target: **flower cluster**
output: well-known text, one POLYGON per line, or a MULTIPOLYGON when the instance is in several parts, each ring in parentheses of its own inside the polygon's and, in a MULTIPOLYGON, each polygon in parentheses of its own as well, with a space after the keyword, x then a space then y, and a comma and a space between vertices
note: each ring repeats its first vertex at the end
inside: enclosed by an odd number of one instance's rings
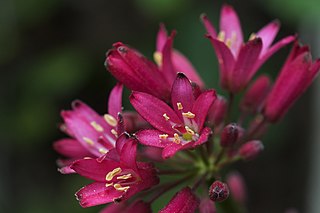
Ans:
POLYGON ((159 212, 166 213, 172 212, 189 213, 197 211, 202 212, 217 212, 216 206, 230 196, 238 205, 243 205, 246 199, 246 192, 244 183, 239 173, 224 174, 222 170, 235 161, 255 159, 263 149, 263 145, 259 138, 267 129, 269 125, 280 120, 292 105, 310 85, 320 70, 320 60, 313 62, 308 47, 299 45, 296 36, 288 36, 272 44, 279 30, 279 23, 274 21, 264 27, 256 33, 252 33, 248 41, 244 42, 240 23, 237 15, 231 6, 225 5, 221 11, 219 34, 205 15, 200 16, 207 32, 206 36, 214 48, 219 64, 221 87, 229 94, 228 98, 216 93, 214 89, 207 88, 195 69, 186 57, 177 50, 173 49, 174 30, 169 36, 164 25, 160 25, 154 56, 154 63, 132 48, 120 42, 115 43, 112 49, 107 52, 105 65, 107 69, 119 82, 112 90, 109 96, 108 112, 102 116, 80 101, 75 101, 72 105, 72 110, 62 111, 63 124, 60 128, 71 137, 54 142, 54 149, 65 157, 58 160, 59 171, 64 174, 76 173, 94 181, 80 189, 75 195, 83 208, 103 204, 108 204, 101 212, 107 213, 118 212, 152 212, 152 204, 169 190, 176 190, 176 194, 171 199, 159 212), (274 84, 268 76, 256 74, 258 70, 277 50, 293 42, 293 47, 274 84), (129 100, 136 112, 122 111, 122 95, 123 85, 131 91, 129 100), (235 96, 241 97, 238 106, 239 116, 235 118, 230 115, 231 110, 236 107, 235 96))

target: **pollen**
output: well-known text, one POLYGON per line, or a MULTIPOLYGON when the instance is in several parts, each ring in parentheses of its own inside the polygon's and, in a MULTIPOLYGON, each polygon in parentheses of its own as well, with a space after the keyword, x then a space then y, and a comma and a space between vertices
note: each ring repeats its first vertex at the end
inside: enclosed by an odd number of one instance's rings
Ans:
POLYGON ((176 133, 174 133, 174 137, 173 142, 177 144, 180 144, 181 141, 179 135, 176 133))
POLYGON ((195 114, 189 111, 190 112, 184 113, 182 113, 183 116, 187 118, 190 118, 191 119, 195 117, 195 114))
POLYGON ((125 192, 131 187, 127 186, 125 187, 121 186, 121 184, 114 184, 114 188, 119 191, 125 191, 125 192))
POLYGON ((225 43, 227 46, 227 47, 231 48, 232 42, 232 40, 231 39, 227 39, 225 43))
POLYGON ((118 135, 117 131, 115 129, 111 129, 111 133, 115 136, 117 137, 118 135))
POLYGON ((217 37, 218 40, 224 42, 225 38, 225 32, 224 31, 220 31, 217 37))
POLYGON ((94 145, 94 141, 87 137, 83 137, 83 140, 88 144, 92 146, 94 145))
POLYGON ((130 173, 125 175, 119 176, 116 178, 119 180, 126 180, 132 177, 132 175, 130 173))
POLYGON ((119 167, 115 168, 113 171, 109 172, 106 176, 106 180, 108 181, 111 181, 114 177, 122 172, 122 169, 119 167))
POLYGON ((177 104, 178 110, 182 110, 183 108, 182 103, 181 102, 177 102, 177 104))
POLYGON ((154 60, 158 66, 162 66, 162 53, 158 51, 154 52, 153 56, 154 60))
POLYGON ((117 126, 117 121, 113 116, 109 114, 105 114, 104 117, 105 120, 109 125, 114 127, 117 126))
POLYGON ((93 121, 90 123, 93 128, 97 131, 99 132, 103 132, 104 131, 103 127, 96 122, 94 121, 93 121))
POLYGON ((105 148, 100 148, 99 151, 101 154, 105 154, 108 153, 108 150, 104 149, 105 148))
POLYGON ((108 187, 113 185, 113 183, 106 183, 105 187, 108 187))
POLYGON ((196 134, 195 133, 192 129, 187 126, 185 126, 185 128, 187 132, 188 133, 192 135, 196 134))
POLYGON ((163 117, 164 117, 167 122, 170 118, 166 113, 165 113, 164 112, 163 117))
POLYGON ((168 134, 160 134, 159 137, 161 139, 167 139, 168 138, 168 134))

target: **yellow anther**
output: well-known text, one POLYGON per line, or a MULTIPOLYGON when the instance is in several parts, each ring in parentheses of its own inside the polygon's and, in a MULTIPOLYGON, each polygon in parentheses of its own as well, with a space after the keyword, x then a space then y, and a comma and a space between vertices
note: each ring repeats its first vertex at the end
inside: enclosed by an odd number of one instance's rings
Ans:
POLYGON ((225 43, 227 46, 227 47, 231 48, 232 43, 231 39, 227 39, 225 43))
POLYGON ((183 108, 182 103, 181 102, 177 102, 177 104, 178 110, 182 110, 183 108))
POLYGON ((220 31, 217 37, 218 40, 224 42, 225 38, 225 32, 224 31, 220 31))
POLYGON ((87 159, 92 159, 92 157, 85 157, 82 159, 89 160, 87 159))
POLYGON ((94 121, 93 121, 90 123, 93 128, 97 131, 99 132, 103 132, 104 131, 103 127, 96 122, 94 121))
POLYGON ((165 113, 164 112, 163 117, 164 117, 167 122, 170 118, 166 113, 165 113))
POLYGON ((180 144, 181 141, 179 135, 176 133, 174 133, 174 137, 173 142, 177 144, 180 144))
POLYGON ((126 192, 130 187, 129 186, 123 187, 119 184, 114 184, 114 188, 119 191, 125 191, 126 192))
POLYGON ((187 118, 190 118, 191 119, 195 117, 195 113, 194 115, 193 113, 189 111, 189 112, 186 113, 182 113, 183 116, 187 118))
POLYGON ((162 53, 158 51, 154 52, 153 56, 154 60, 158 66, 162 66, 162 53))
POLYGON ((117 121, 113 116, 109 114, 105 114, 104 117, 105 120, 109 125, 114 127, 117 126, 117 121))
POLYGON ((192 135, 196 134, 195 133, 192 129, 187 126, 185 126, 185 128, 187 132, 188 133, 192 135))
POLYGON ((159 137, 161 139, 167 139, 168 135, 169 134, 160 134, 159 137))
POLYGON ((132 175, 130 173, 125 175, 119 176, 116 178, 119 180, 124 180, 128 179, 132 177, 132 175))
POLYGON ((104 149, 105 148, 100 148, 99 151, 101 154, 105 154, 108 153, 108 150, 104 149))
POLYGON ((116 168, 112 171, 107 174, 106 176, 106 180, 109 181, 113 179, 114 177, 122 172, 122 169, 119 167, 116 168))
POLYGON ((89 138, 85 137, 83 137, 83 140, 88 144, 92 146, 94 145, 94 141, 89 138))
POLYGON ((104 186, 108 187, 113 185, 113 183, 106 183, 106 185, 104 186))
POLYGON ((250 41, 256 38, 258 36, 254 33, 252 33, 249 38, 249 42, 250 41))
POLYGON ((237 35, 235 31, 232 31, 231 37, 231 41, 234 42, 236 41, 237 37, 237 35))
POLYGON ((118 135, 117 131, 115 129, 111 129, 111 133, 115 136, 117 137, 118 135))

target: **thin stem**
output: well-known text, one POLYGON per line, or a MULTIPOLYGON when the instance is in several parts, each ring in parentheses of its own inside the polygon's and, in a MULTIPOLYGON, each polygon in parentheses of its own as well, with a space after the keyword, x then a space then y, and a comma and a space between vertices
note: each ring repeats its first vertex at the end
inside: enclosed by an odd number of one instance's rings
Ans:
POLYGON ((219 161, 220 162, 224 155, 226 150, 224 149, 226 148, 222 148, 219 152, 215 160, 214 165, 214 166, 218 165, 219 161))
POLYGON ((192 191, 196 191, 199 186, 205 181, 206 177, 208 174, 208 172, 207 172, 201 176, 193 186, 192 189, 192 191))
POLYGON ((160 175, 170 175, 185 173, 190 172, 195 170, 193 169, 185 170, 173 169, 169 169, 167 170, 159 170, 158 173, 160 175))
POLYGON ((225 121, 226 124, 229 123, 229 122, 231 118, 231 114, 234 101, 234 95, 233 93, 229 93, 229 99, 228 104, 227 115, 225 121))
POLYGON ((148 202, 150 205, 153 202, 166 192, 180 184, 188 180, 194 176, 194 174, 190 174, 192 175, 189 175, 183 178, 178 180, 178 181, 171 183, 168 184, 164 186, 159 186, 161 187, 157 192, 148 202))

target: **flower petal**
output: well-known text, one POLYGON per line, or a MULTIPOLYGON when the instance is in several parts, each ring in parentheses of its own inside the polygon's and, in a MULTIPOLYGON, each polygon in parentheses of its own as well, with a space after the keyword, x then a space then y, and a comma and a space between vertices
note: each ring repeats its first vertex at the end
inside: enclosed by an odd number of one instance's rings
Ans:
POLYGON ((119 167, 119 163, 106 159, 102 161, 98 161, 97 159, 82 159, 75 162, 71 165, 71 169, 75 170, 80 175, 93 180, 100 182, 106 182, 106 175, 111 171, 118 167, 119 167))
POLYGON ((91 156, 91 153, 80 144, 77 140, 71 139, 62 139, 58 141, 56 141, 53 145, 54 149, 59 153, 67 157, 74 158, 82 158, 87 156, 91 156))
POLYGON ((159 135, 164 134, 160 131, 156 130, 142 130, 138 132, 137 131, 136 136, 140 143, 144 145, 156 147, 161 147, 159 148, 165 147, 167 143, 165 141, 161 141, 159 137, 159 135))
POLYGON ((193 143, 194 142, 190 142, 184 145, 178 144, 172 142, 172 143, 169 144, 163 149, 162 154, 162 158, 165 159, 172 157, 177 152, 181 150, 188 149, 192 147, 193 143))
POLYGON ((262 48, 261 54, 264 54, 268 49, 274 40, 279 30, 280 26, 280 25, 279 21, 275 20, 267 25, 257 32, 256 36, 261 38, 262 40, 263 47, 262 48))
POLYGON ((173 64, 172 57, 173 59, 172 54, 173 50, 172 48, 173 44, 173 40, 176 33, 174 30, 168 38, 164 45, 162 51, 162 67, 161 65, 162 74, 167 80, 168 83, 169 81, 169 85, 172 85, 176 77, 176 72, 173 64))
POLYGON ((113 188, 115 187, 107 187, 106 188, 105 183, 95 182, 93 183, 88 185, 82 188, 76 193, 76 197, 80 204, 83 208, 94 206, 111 202, 122 196, 123 192, 118 191, 113 188))
POLYGON ((234 56, 236 56, 243 42, 243 36, 241 27, 239 19, 237 15, 232 6, 228 5, 224 5, 221 10, 220 21, 220 31, 223 31, 225 34, 225 40, 231 39, 229 40, 233 41, 231 42, 231 46, 230 48, 233 53, 234 56))
POLYGON ((162 52, 162 50, 167 40, 167 31, 164 24, 162 23, 160 23, 159 30, 157 34, 156 45, 156 51, 158 52, 162 52))
POLYGON ((212 131, 209 127, 205 127, 202 131, 199 138, 193 145, 193 147, 195 147, 204 143, 208 141, 208 138, 212 135, 212 131))
POLYGON ((177 114, 178 115, 180 115, 180 119, 182 119, 182 112, 188 112, 192 110, 192 108, 194 101, 193 91, 192 86, 189 79, 182 73, 178 73, 176 78, 173 84, 171 94, 171 100, 173 107, 177 114))
POLYGON ((115 118, 119 117, 118 116, 118 113, 121 113, 122 111, 122 94, 123 88, 122 84, 118 83, 117 83, 115 87, 114 87, 110 93, 108 103, 108 113, 114 117, 115 118))
POLYGON ((195 117, 194 119, 196 123, 198 126, 198 131, 201 131, 209 110, 211 106, 216 99, 217 98, 216 93, 214 90, 209 90, 204 92, 195 100, 192 111, 195 115, 195 117))
POLYGON ((179 118, 173 110, 167 104, 155 97, 151 95, 145 93, 139 92, 135 92, 134 90, 130 96, 130 101, 131 103, 139 114, 148 122, 155 128, 165 133, 173 134, 176 132, 175 131, 172 127, 171 123, 182 124, 181 120, 179 118), (167 118, 163 117, 167 115, 167 118))
POLYGON ((125 144, 124 144, 120 154, 120 161, 121 165, 123 165, 132 169, 135 171, 137 171, 136 157, 137 147, 137 143, 136 139, 131 138, 127 140, 125 144))
POLYGON ((217 36, 217 35, 216 31, 214 27, 209 20, 206 14, 202 14, 200 17, 200 18, 202 21, 205 27, 207 32, 212 38, 216 38, 217 36))

